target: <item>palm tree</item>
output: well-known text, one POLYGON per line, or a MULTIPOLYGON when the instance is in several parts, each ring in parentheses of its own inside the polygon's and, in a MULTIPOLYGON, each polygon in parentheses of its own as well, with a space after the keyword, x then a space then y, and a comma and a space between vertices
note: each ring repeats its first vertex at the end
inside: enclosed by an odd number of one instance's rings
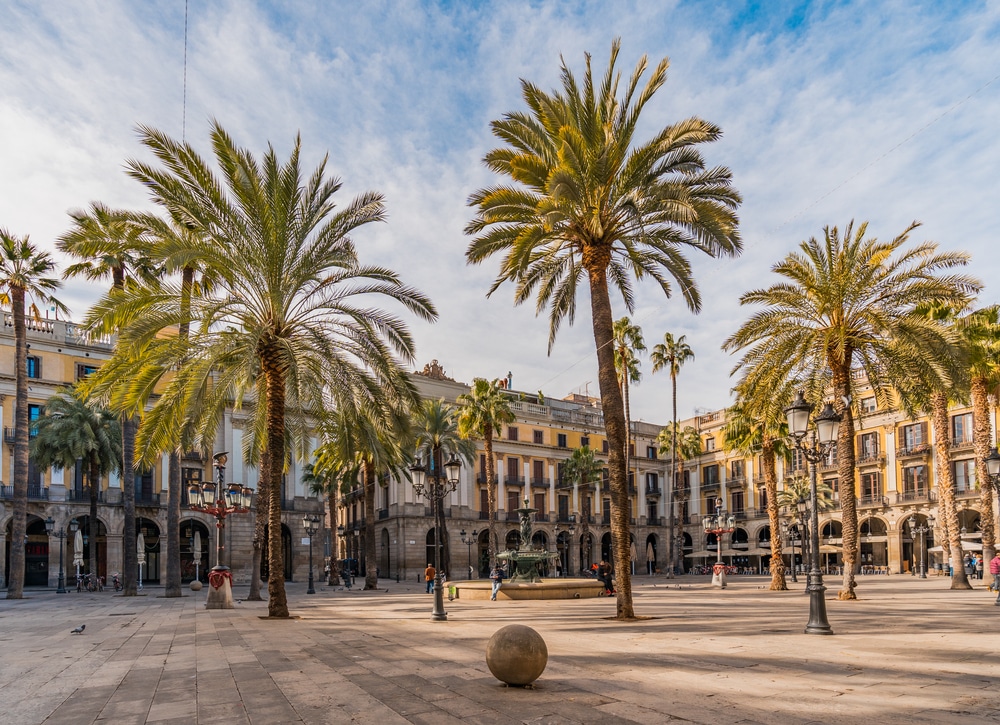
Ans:
POLYGON ((994 485, 986 469, 985 459, 994 443, 990 422, 988 396, 1000 383, 1000 308, 995 305, 972 311, 960 321, 959 328, 966 340, 970 367, 970 392, 973 411, 973 436, 976 466, 975 479, 980 489, 980 510, 984 561, 990 561, 996 553, 996 524, 993 513, 994 497, 994 485))
POLYGON ((914 362, 928 350, 942 349, 947 333, 942 324, 919 313, 920 304, 951 306, 961 309, 981 285, 965 275, 939 273, 967 263, 968 255, 958 252, 938 252, 935 243, 926 242, 904 250, 916 222, 888 243, 865 237, 867 223, 855 229, 852 221, 841 235, 836 227, 825 227, 823 241, 812 237, 772 269, 785 280, 768 288, 750 291, 741 296, 741 303, 765 305, 725 342, 724 350, 745 350, 737 368, 745 370, 744 383, 750 389, 765 391, 778 389, 783 381, 802 379, 812 398, 819 399, 832 387, 834 409, 842 416, 837 446, 839 491, 843 514, 844 580, 838 599, 855 599, 858 529, 855 488, 854 421, 850 403, 854 391, 853 366, 860 365, 880 402, 885 403, 892 387, 903 388, 914 367, 914 362))
MULTIPOLYGON (((679 426, 675 422, 661 430, 657 437, 659 455, 670 455, 672 463, 672 469, 676 465, 674 480, 671 484, 671 493, 679 505, 686 501, 690 493, 689 487, 682 485, 684 476, 684 462, 698 457, 702 452, 700 435, 694 427, 686 426, 678 431, 679 426)), ((675 546, 672 538, 671 545, 671 550, 673 554, 672 569, 680 569, 682 554, 681 549, 675 546)))
POLYGON ((494 565, 496 552, 496 533, 497 487, 495 468, 495 456, 493 450, 493 435, 502 431, 503 426, 515 422, 516 418, 510 406, 510 399, 499 385, 499 379, 495 379, 491 382, 483 378, 475 378, 469 393, 459 395, 456 401, 459 405, 458 420, 459 434, 465 439, 480 438, 484 441, 485 468, 484 473, 486 477, 488 520, 488 559, 490 566, 494 565))
POLYGON ((727 411, 724 438, 724 447, 746 457, 759 455, 765 488, 766 505, 769 523, 771 554, 770 566, 771 578, 770 591, 787 591, 785 578, 779 519, 779 497, 776 464, 777 457, 785 458, 791 453, 786 443, 788 438, 787 421, 783 411, 790 399, 790 385, 786 387, 783 395, 755 396, 749 395, 738 387, 739 396, 736 403, 727 411))
MULTIPOLYGON (((50 305, 63 312, 69 312, 52 294, 60 285, 59 280, 48 276, 55 271, 55 264, 48 252, 39 252, 26 236, 19 239, 4 229, 0 229, 0 304, 10 307, 15 341, 15 362, 14 366, 15 390, 11 542, 24 542, 27 525, 27 505, 29 440, 26 313, 30 311, 35 318, 40 317, 36 303, 50 305), (27 306, 29 298, 36 301, 27 306)), ((22 599, 26 560, 24 545, 10 545, 9 571, 7 586, 7 599, 22 599)))
POLYGON ((97 407, 83 397, 77 387, 57 393, 47 400, 45 414, 37 421, 37 433, 30 443, 30 456, 40 468, 73 469, 80 460, 87 477, 90 496, 89 526, 90 554, 90 572, 97 574, 98 499, 102 477, 113 471, 120 472, 122 463, 122 445, 121 424, 111 411, 97 407))
POLYGON ((140 428, 136 447, 145 459, 176 446, 178 427, 190 422, 204 450, 213 444, 223 414, 230 404, 258 392, 250 427, 260 435, 261 487, 268 492, 269 616, 289 617, 283 577, 280 485, 290 445, 304 450, 312 414, 340 401, 404 399, 409 389, 401 363, 413 362, 414 345, 403 320, 372 306, 372 299, 392 299, 425 320, 437 317, 429 300, 385 268, 360 265, 350 234, 359 227, 385 218, 381 195, 367 192, 335 213, 332 198, 341 183, 325 178, 325 159, 307 179, 303 179, 298 138, 287 162, 281 162, 271 146, 259 162, 249 150, 238 148, 222 127, 215 123, 211 136, 220 177, 188 144, 180 144, 152 128, 140 128, 143 142, 162 166, 130 160, 130 173, 148 187, 155 201, 193 232, 170 242, 183 247, 167 251, 176 258, 187 256, 216 284, 190 296, 187 306, 176 283, 146 284, 100 300, 87 316, 90 328, 119 331, 115 354, 99 371, 105 385, 112 376, 136 376, 130 392, 144 402, 156 384, 172 372, 140 428), (184 324, 191 326, 189 336, 163 334, 184 324))
MULTIPOLYGON (((82 276, 94 280, 111 277, 113 289, 122 289, 135 278, 149 280, 156 272, 152 263, 142 252, 142 227, 132 222, 126 213, 112 209, 99 202, 93 202, 89 211, 77 210, 69 212, 74 225, 57 240, 57 249, 82 260, 65 268, 64 277, 82 276)), ((121 420, 122 438, 122 498, 124 519, 123 538, 123 567, 122 580, 124 596, 137 596, 137 568, 134 470, 135 440, 137 421, 131 416, 123 415, 121 420)))
POLYGON ((474 192, 469 201, 479 211, 465 232, 475 236, 466 252, 468 263, 478 264, 498 253, 504 255, 489 295, 507 281, 515 283, 515 305, 528 300, 537 288, 536 311, 549 307, 549 350, 563 321, 574 322, 577 286, 583 276, 588 283, 603 412, 610 451, 609 459, 614 557, 618 577, 617 618, 634 619, 630 574, 629 498, 624 453, 627 435, 623 403, 614 365, 613 318, 609 284, 618 289, 630 314, 635 306, 631 278, 652 277, 669 298, 674 280, 690 310, 700 310, 700 295, 684 251, 693 249, 714 256, 736 256, 742 250, 735 211, 741 200, 725 167, 706 168, 697 146, 720 138, 720 128, 695 117, 666 127, 645 143, 632 147, 642 109, 666 80, 667 60, 663 59, 640 89, 647 62, 641 58, 619 97, 620 74, 615 67, 621 41, 614 40, 605 76, 595 86, 588 53, 582 88, 571 70, 562 63, 562 89, 547 94, 525 80, 521 90, 529 111, 509 113, 492 124, 494 133, 505 145, 484 157, 488 168, 515 181, 474 192))
POLYGON ((629 391, 630 383, 638 384, 641 379, 641 375, 637 353, 646 351, 642 335, 641 328, 633 324, 628 317, 623 317, 613 323, 614 357, 619 388, 622 393, 626 430, 626 442, 623 454, 626 464, 626 472, 631 468, 630 462, 632 445, 629 391))
MULTIPOLYGON (((664 368, 669 372, 672 388, 672 431, 675 436, 677 429, 677 377, 682 366, 688 361, 694 359, 694 353, 686 341, 686 336, 682 335, 675 339, 671 333, 666 332, 663 341, 654 346, 651 354, 652 370, 653 374, 664 368)), ((671 442, 670 450, 671 454, 670 482, 667 488, 668 528, 671 556, 670 576, 673 577, 675 560, 674 549, 675 536, 674 538, 675 518, 673 492, 676 485, 676 455, 677 443, 675 437, 671 442)))
MULTIPOLYGON (((461 437, 458 427, 458 410, 441 399, 425 399, 415 411, 412 423, 414 449, 417 455, 428 461, 428 476, 443 476, 443 466, 450 457, 456 456, 471 464, 475 454, 475 447, 472 441, 461 437)), ((442 570, 450 576, 450 548, 447 544, 448 538, 445 518, 443 514, 443 498, 430 501, 436 512, 437 520, 441 522, 441 530, 437 536, 437 541, 442 548, 441 564, 442 570)))
POLYGON ((592 545, 589 526, 591 509, 583 507, 583 490, 601 479, 603 471, 603 462, 596 458, 593 449, 586 445, 574 450, 569 458, 565 461, 563 469, 563 481, 572 483, 576 486, 580 502, 581 526, 581 541, 584 547, 582 552, 581 569, 587 569, 591 563, 592 545))
MULTIPOLYGON (((321 446, 315 453, 316 457, 314 461, 305 465, 303 469, 302 481, 314 495, 326 497, 327 503, 331 534, 335 534, 338 517, 338 501, 340 496, 348 492, 346 476, 347 472, 336 467, 330 467, 324 457, 321 446)), ((332 542, 332 553, 329 562, 328 584, 332 586, 339 583, 339 570, 337 566, 337 543, 335 538, 332 542)), ((351 480, 356 480, 357 472, 356 468, 350 471, 351 480)))

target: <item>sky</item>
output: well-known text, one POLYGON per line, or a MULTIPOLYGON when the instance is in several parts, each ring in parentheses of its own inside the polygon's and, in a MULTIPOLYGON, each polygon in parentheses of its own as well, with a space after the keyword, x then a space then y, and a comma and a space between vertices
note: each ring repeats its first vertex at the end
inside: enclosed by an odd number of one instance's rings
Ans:
MULTIPOLYGON (((681 419, 730 405, 734 358, 720 346, 754 310, 739 304, 741 293, 777 282, 772 266, 826 227, 868 220, 870 236, 892 239, 916 219, 923 223, 912 238, 972 254, 972 271, 985 283, 981 304, 999 303, 997 254, 1000 99, 1000 2, 786 2, 546 0, 493 2, 264 2, 213 0, 0 2, 0 227, 55 253, 55 240, 70 227, 67 213, 99 201, 117 208, 151 209, 145 190, 123 172, 126 159, 150 159, 138 141, 137 124, 152 126, 209 154, 209 123, 217 119, 240 144, 259 154, 270 144, 284 157, 300 134, 308 170, 328 155, 327 170, 343 181, 339 204, 371 189, 385 194, 389 219, 354 234, 362 262, 388 265, 433 300, 441 316, 435 324, 409 319, 418 346, 416 369, 435 359, 458 381, 512 375, 513 388, 559 399, 573 392, 599 394, 588 298, 579 298, 576 324, 562 329, 547 355, 548 315, 535 316, 533 301, 515 308, 510 284, 486 298, 500 259, 469 267, 465 261, 470 193, 500 181, 481 161, 499 143, 489 122, 524 108, 519 79, 555 90, 562 60, 579 75, 588 52, 598 74, 604 70, 613 38, 623 40, 618 64, 626 77, 641 57, 670 60, 667 82, 645 108, 637 138, 644 141, 668 124, 696 115, 722 127, 723 139, 701 149, 709 166, 728 166, 744 202, 739 213, 744 252, 736 260, 690 256, 704 303, 699 314, 643 281, 633 316, 650 349, 668 333, 685 336, 695 355, 678 376, 678 414, 681 419)), ((633 419, 664 424, 671 418, 671 383, 666 371, 653 374, 647 357, 631 397, 633 419)), ((67 279, 58 296, 79 320, 108 285, 67 279)), ((616 319, 628 313, 620 298, 612 298, 616 319)))

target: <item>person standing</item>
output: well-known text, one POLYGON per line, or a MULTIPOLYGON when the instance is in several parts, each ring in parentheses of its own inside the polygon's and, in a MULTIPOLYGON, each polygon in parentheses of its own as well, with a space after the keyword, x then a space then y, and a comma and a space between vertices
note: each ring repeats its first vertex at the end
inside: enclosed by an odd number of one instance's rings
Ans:
POLYGON ((978 580, 982 580, 984 576, 984 563, 982 554, 976 554, 975 559, 975 567, 976 577, 978 580))
POLYGON ((432 593, 436 571, 432 564, 428 563, 424 573, 426 585, 426 593, 432 593))
POLYGON ((490 573, 490 577, 492 584, 492 590, 490 599, 494 601, 496 600, 497 594, 501 587, 504 576, 504 571, 502 567, 498 566, 494 566, 490 573))
POLYGON ((989 563, 989 569, 990 573, 993 577, 993 582, 990 588, 998 592, 998 598, 996 603, 1000 606, 1000 552, 998 552, 989 563))

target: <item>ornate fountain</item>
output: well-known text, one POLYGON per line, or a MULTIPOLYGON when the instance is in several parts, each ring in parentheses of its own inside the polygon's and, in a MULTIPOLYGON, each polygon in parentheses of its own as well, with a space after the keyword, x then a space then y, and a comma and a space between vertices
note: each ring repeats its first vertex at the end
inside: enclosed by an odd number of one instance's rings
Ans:
POLYGON ((528 499, 524 498, 524 507, 517 509, 520 521, 520 544, 517 548, 497 553, 497 560, 508 562, 508 574, 510 583, 537 583, 542 581, 538 571, 538 564, 542 562, 552 562, 559 558, 558 552, 551 552, 541 548, 534 548, 532 541, 532 514, 536 513, 539 509, 530 508, 528 499))

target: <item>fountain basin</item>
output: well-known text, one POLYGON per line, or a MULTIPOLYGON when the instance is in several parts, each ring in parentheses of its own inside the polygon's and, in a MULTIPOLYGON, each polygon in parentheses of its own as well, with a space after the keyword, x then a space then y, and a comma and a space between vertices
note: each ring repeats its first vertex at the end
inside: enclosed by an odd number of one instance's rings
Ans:
MULTIPOLYGON (((555 578, 534 582, 516 583, 504 581, 496 600, 538 600, 592 598, 602 596, 604 588, 601 582, 588 578, 555 578)), ((455 598, 463 600, 490 600, 492 586, 489 580, 471 580, 458 582, 449 581, 447 586, 454 590, 455 598)))

